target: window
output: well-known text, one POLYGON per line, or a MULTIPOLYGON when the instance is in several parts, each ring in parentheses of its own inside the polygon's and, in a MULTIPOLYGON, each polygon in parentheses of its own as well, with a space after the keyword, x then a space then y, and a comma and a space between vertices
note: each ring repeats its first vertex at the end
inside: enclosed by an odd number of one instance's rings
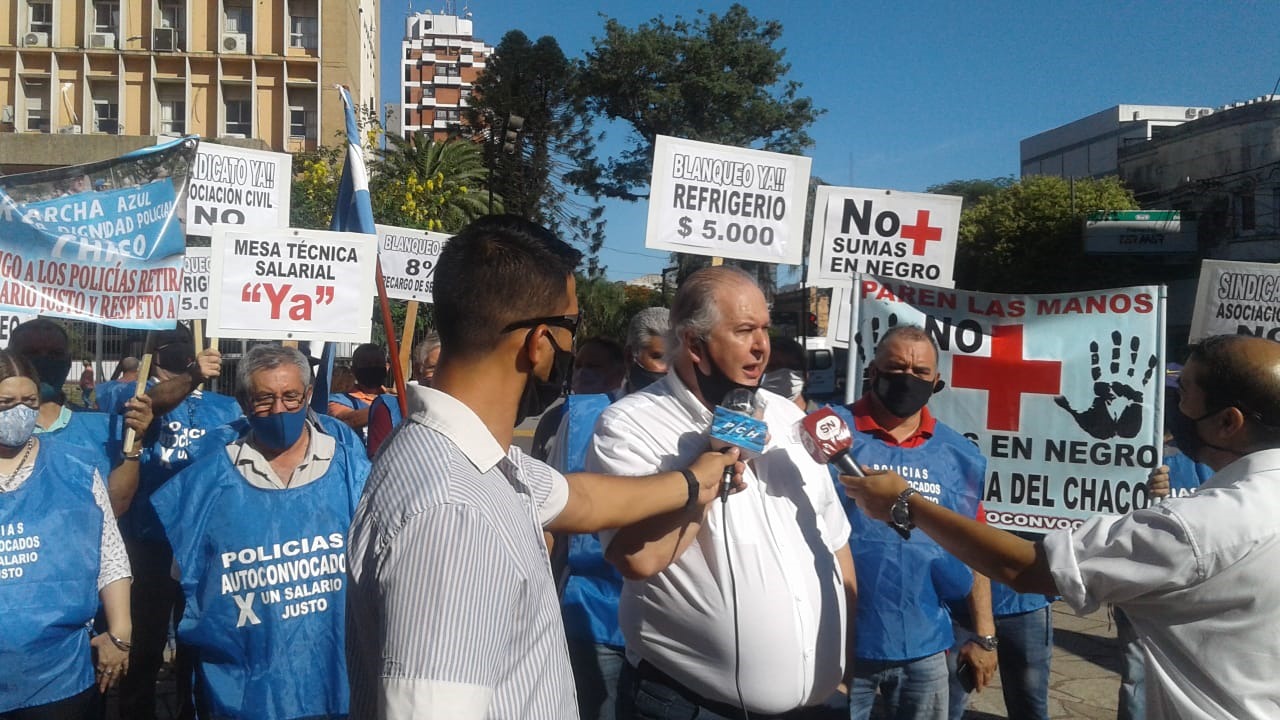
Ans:
POLYGON ((162 97, 160 101, 160 132, 163 134, 184 135, 186 130, 185 125, 185 101, 172 97, 162 97))
POLYGON ((437 65, 435 68, 435 77, 459 77, 459 68, 455 65, 437 65))
POLYGON ((471 98, 473 90, 470 88, 462 88, 460 91, 460 97, 463 102, 467 101, 471 98))
POLYGON ((165 3, 160 6, 161 15, 159 26, 178 30, 182 30, 185 26, 185 20, 183 12, 183 5, 175 3, 165 3))
POLYGON ((28 5, 29 13, 29 19, 28 32, 35 32, 52 33, 52 4, 48 2, 32 2, 28 5))
POLYGON ((117 103, 104 100, 94 100, 94 131, 100 133, 117 134, 119 129, 119 108, 117 103))
POLYGON ((422 96, 425 98, 434 98, 436 95, 436 88, 432 85, 424 85, 422 88, 422 96))
POLYGON ((247 99, 234 99, 229 96, 226 100, 226 117, 224 135, 240 135, 246 137, 252 137, 252 112, 251 101, 247 99))
POLYGON ((34 132, 49 132, 49 108, 48 104, 49 84, 43 81, 26 81, 23 85, 25 98, 26 116, 26 130, 34 132))
POLYGON ((436 111, 435 119, 438 123, 439 121, 456 123, 460 121, 460 111, 455 109, 442 109, 436 111))
POLYGON ((245 5, 236 5, 228 4, 225 9, 225 17, 224 21, 225 31, 229 33, 235 33, 250 34, 252 26, 252 7, 245 5))
POLYGON ((119 4, 115 2, 94 2, 93 6, 94 18, 94 31, 98 33, 107 33, 114 34, 118 32, 119 24, 119 4))
POLYGON ((315 137, 316 112, 300 107, 290 107, 290 137, 297 138, 305 138, 310 139, 315 137))
POLYGON ((293 16, 291 20, 290 47, 313 49, 317 47, 318 25, 317 17, 293 16))

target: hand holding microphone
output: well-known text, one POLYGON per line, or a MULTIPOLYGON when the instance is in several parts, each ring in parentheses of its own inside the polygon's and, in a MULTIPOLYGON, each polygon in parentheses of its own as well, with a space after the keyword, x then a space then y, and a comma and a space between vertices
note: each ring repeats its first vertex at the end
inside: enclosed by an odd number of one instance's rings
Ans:
MULTIPOLYGON (((709 434, 712 450, 722 450, 737 448, 744 460, 763 454, 768 437, 767 427, 764 421, 755 416, 761 413, 754 389, 736 388, 729 392, 715 409, 709 434)), ((733 487, 733 472, 736 464, 725 468, 721 486, 721 500, 725 502, 733 487)))
MULTIPOLYGON (((852 443, 852 435, 846 423, 830 408, 823 408, 804 417, 800 422, 800 435, 803 444, 816 463, 834 465, 842 476, 851 476, 863 479, 867 476, 851 455, 852 443)), ((905 540, 910 538, 910 530, 891 523, 887 523, 905 540)))

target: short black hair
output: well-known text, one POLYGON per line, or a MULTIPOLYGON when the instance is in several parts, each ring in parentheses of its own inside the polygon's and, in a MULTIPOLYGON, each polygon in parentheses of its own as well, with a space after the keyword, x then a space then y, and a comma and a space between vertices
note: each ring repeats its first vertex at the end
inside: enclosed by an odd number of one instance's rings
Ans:
POLYGON ((195 348, 192 333, 184 326, 180 324, 174 328, 157 332, 153 337, 154 345, 154 361, 156 366, 175 374, 184 372, 195 359, 195 348))
POLYGON ((20 354, 27 354, 26 339, 29 334, 44 331, 51 331, 59 335, 68 346, 65 352, 69 357, 69 338, 66 329, 60 324, 44 317, 39 317, 23 322, 14 328, 10 335, 9 349, 20 354))
POLYGON ((514 215, 484 216, 471 223, 448 242, 438 260, 433 291, 434 314, 443 352, 467 357, 486 353, 496 346, 505 327, 514 322, 556 314, 565 300, 565 282, 581 261, 581 253, 541 226, 514 215))
POLYGON ((624 368, 626 361, 625 351, 622 345, 613 339, 601 336, 593 336, 579 341, 577 345, 577 353, 582 353, 588 346, 595 346, 603 352, 607 361, 611 367, 624 368))
POLYGON ((1252 427, 1254 439, 1273 445, 1280 443, 1280 384, 1275 373, 1258 371, 1237 346, 1250 336, 1234 335, 1220 335, 1207 338, 1191 347, 1189 359, 1195 360, 1199 368, 1195 381, 1203 393, 1206 412, 1234 406, 1240 410, 1252 427))
POLYGON ((388 361, 386 351, 379 345, 372 343, 366 343, 358 346, 353 352, 351 359, 351 367, 361 367, 384 366, 388 361))
POLYGON ((805 349, 800 343, 791 337, 783 336, 771 337, 771 346, 768 364, 768 369, 786 369, 804 371, 805 367, 805 349))

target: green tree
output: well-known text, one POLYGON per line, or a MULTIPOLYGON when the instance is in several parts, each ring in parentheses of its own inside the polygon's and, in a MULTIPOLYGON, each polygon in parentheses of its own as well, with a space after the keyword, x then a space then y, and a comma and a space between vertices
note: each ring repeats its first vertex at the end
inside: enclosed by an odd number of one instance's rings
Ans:
POLYGON ((575 280, 582 323, 578 334, 578 338, 593 337, 606 337, 624 344, 627 329, 632 317, 643 308, 664 305, 661 293, 644 288, 609 281, 601 277, 590 277, 580 273, 575 280))
POLYGON ((1014 182, 1012 175, 988 179, 981 179, 955 180, 930 186, 925 191, 929 193, 955 196, 959 196, 963 199, 962 210, 970 209, 988 195, 992 195, 1011 186, 1014 182))
POLYGON ((991 292, 1058 292, 1130 285, 1149 277, 1149 259, 1109 258, 1104 262, 1083 253, 1083 226, 1089 212, 1136 209, 1137 205, 1132 193, 1115 178, 1066 180, 1055 176, 1030 176, 986 196, 961 214, 956 278, 958 287, 991 292))
POLYGON ((338 185, 345 159, 345 145, 335 145, 320 148, 314 152, 300 153, 293 155, 293 180, 291 190, 290 225, 295 228, 328 229, 336 201, 338 185))
MULTIPOLYGON (((487 173, 481 145, 461 138, 436 143, 428 133, 421 131, 407 138, 389 135, 386 150, 373 150, 373 160, 370 164, 370 192, 374 215, 379 222, 397 226, 449 233, 457 232, 472 220, 488 213, 487 173)), ((501 208, 501 196, 494 195, 495 210, 501 208)))
POLYGON ((504 36, 478 79, 466 115, 471 127, 492 129, 491 141, 485 143, 486 162, 493 170, 494 188, 505 198, 505 211, 542 224, 560 236, 576 241, 587 250, 589 268, 598 269, 596 257, 604 239, 603 207, 578 195, 565 177, 592 156, 591 117, 576 90, 578 67, 565 56, 554 37, 541 37, 534 43, 522 32, 514 29, 504 36), (515 115, 524 121, 511 152, 504 150, 508 117, 515 115))

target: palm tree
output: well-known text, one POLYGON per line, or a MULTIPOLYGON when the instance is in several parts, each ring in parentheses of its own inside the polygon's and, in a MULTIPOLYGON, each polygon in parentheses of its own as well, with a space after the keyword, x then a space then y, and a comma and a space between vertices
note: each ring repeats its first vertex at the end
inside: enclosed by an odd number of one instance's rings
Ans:
MULTIPOLYGON (((424 130, 406 138, 389 135, 387 149, 373 151, 374 159, 370 166, 370 190, 375 218, 384 223, 447 233, 456 232, 473 220, 489 212, 489 196, 487 190, 487 173, 481 144, 458 138, 437 142, 424 130)), ((494 210, 501 210, 501 198, 494 196, 494 210)))

